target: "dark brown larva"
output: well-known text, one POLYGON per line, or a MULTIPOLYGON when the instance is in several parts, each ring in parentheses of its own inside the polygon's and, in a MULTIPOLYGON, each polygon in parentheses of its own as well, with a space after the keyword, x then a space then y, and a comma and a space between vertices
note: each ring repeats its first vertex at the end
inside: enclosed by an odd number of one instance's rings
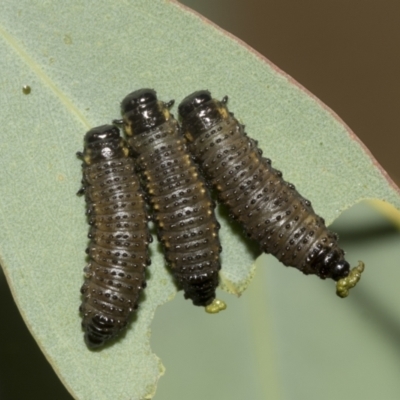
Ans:
POLYGON ((157 100, 156 92, 151 89, 142 89, 127 95, 121 104, 123 119, 114 123, 123 123, 129 144, 137 158, 137 162, 143 185, 149 199, 158 233, 158 237, 164 248, 166 260, 179 286, 183 288, 186 298, 190 298, 195 306, 205 306, 207 312, 217 312, 225 306, 215 298, 215 290, 219 283, 218 272, 220 268, 219 254, 221 250, 218 234, 219 225, 215 218, 214 211, 215 206, 194 162, 186 148, 186 144, 176 120, 168 111, 174 102, 165 103, 157 100))
POLYGON ((324 279, 331 278, 337 282, 337 294, 342 297, 347 296, 348 290, 356 284, 364 267, 362 263, 351 271, 349 265, 344 258, 344 252, 338 246, 336 234, 329 231, 326 227, 323 219, 315 214, 310 202, 304 198, 296 191, 294 186, 284 181, 281 172, 272 168, 270 160, 262 157, 262 152, 257 147, 257 143, 246 135, 244 128, 226 108, 227 96, 221 101, 213 99, 208 91, 198 91, 185 98, 179 106, 183 132, 189 143, 189 148, 205 175, 217 192, 220 201, 228 207, 231 217, 240 222, 248 235, 259 243, 263 251, 272 254, 287 266, 292 266, 307 274, 315 274, 324 279))
POLYGON ((145 277, 145 267, 150 264, 148 245, 152 239, 147 227, 148 217, 146 211, 144 198, 140 185, 139 179, 135 173, 134 161, 129 155, 129 150, 116 127, 109 125, 105 125, 92 129, 86 133, 84 141, 84 152, 76 153, 83 161, 83 186, 77 194, 85 194, 90 230, 88 236, 91 242, 86 250, 90 261, 84 269, 85 281, 81 289, 83 300, 79 310, 83 316, 82 326, 85 331, 85 340, 89 348, 96 348, 113 338, 126 326, 133 311, 137 309, 140 292, 146 286, 145 277))

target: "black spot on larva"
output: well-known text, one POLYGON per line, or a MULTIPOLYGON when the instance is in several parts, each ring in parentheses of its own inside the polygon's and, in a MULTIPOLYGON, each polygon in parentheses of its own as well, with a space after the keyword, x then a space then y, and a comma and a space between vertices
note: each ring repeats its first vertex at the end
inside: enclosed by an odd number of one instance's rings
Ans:
POLYGON ((135 172, 134 160, 129 155, 129 151, 117 128, 109 125, 104 125, 91 130, 85 135, 84 152, 76 154, 83 160, 83 185, 77 194, 84 194, 87 206, 87 213, 90 217, 89 245, 86 251, 90 260, 84 269, 85 280, 81 290, 83 300, 79 310, 83 314, 82 326, 85 331, 85 340, 89 348, 96 348, 113 338, 126 326, 132 313, 138 306, 139 296, 145 280, 145 269, 149 262, 148 245, 151 239, 147 226, 148 219, 144 199, 139 180, 135 172), (126 223, 120 224, 120 219, 125 219, 126 223))
POLYGON ((185 98, 179 106, 179 112, 182 119, 182 129, 187 140, 189 149, 202 169, 204 174, 218 194, 219 200, 228 207, 230 215, 241 223, 249 237, 257 241, 264 252, 271 253, 286 265, 296 267, 306 274, 315 274, 323 278, 331 278, 337 281, 348 276, 350 269, 344 258, 344 253, 338 246, 337 237, 328 231, 322 219, 315 214, 310 202, 301 196, 292 185, 282 180, 282 173, 272 168, 270 160, 262 157, 255 141, 248 137, 243 127, 226 108, 227 100, 226 96, 221 102, 212 98, 208 91, 198 91, 185 98), (231 196, 233 189, 238 192, 235 196, 231 196))
POLYGON ((218 272, 220 268, 220 243, 218 237, 219 226, 214 214, 214 204, 204 181, 186 148, 186 142, 177 122, 169 110, 173 102, 165 103, 157 99, 156 92, 150 89, 143 89, 134 92, 125 97, 121 104, 124 128, 130 145, 140 167, 141 179, 153 212, 153 219, 157 227, 159 239, 163 246, 166 260, 177 283, 184 290, 185 298, 191 299, 196 306, 209 306, 215 298, 215 290, 219 283, 218 272))

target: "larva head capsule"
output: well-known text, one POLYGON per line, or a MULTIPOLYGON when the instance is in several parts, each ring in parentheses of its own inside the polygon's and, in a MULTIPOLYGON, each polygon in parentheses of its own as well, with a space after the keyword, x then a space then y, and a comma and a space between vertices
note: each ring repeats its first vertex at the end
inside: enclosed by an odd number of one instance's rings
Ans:
POLYGON ((156 127, 162 124, 170 119, 169 108, 174 102, 166 103, 158 101, 156 93, 153 89, 146 89, 148 88, 134 91, 125 97, 121 103, 121 112, 124 120, 119 121, 114 121, 114 123, 123 123, 124 129, 128 137, 140 134, 156 127))
POLYGON ((156 92, 152 89, 147 89, 143 89, 137 90, 131 93, 125 97, 121 103, 121 110, 123 114, 125 114, 131 111, 136 110, 142 109, 147 107, 153 103, 157 103, 157 97, 156 92))
POLYGON ((92 129, 88 131, 85 135, 84 140, 86 146, 90 146, 97 143, 101 142, 105 142, 106 140, 119 139, 120 137, 118 128, 111 125, 104 125, 92 129))
POLYGON ((97 160, 115 158, 125 154, 124 143, 122 138, 120 136, 119 130, 117 127, 110 125, 103 125, 90 130, 85 134, 84 141, 84 148, 83 159, 88 165, 97 160))
POLYGON ((210 129, 219 122, 227 118, 229 113, 225 104, 226 100, 220 101, 213 99, 209 91, 205 90, 201 90, 196 92, 195 92, 185 98, 178 107, 179 114, 182 120, 182 125, 183 131, 187 139, 191 141, 200 134, 200 132, 210 129), (192 135, 187 135, 189 131, 192 135))
POLYGON ((183 118, 187 117, 191 112, 200 107, 204 105, 208 102, 212 100, 211 93, 206 90, 200 90, 202 91, 197 91, 188 96, 183 100, 179 106, 178 110, 180 115, 182 119, 183 118))

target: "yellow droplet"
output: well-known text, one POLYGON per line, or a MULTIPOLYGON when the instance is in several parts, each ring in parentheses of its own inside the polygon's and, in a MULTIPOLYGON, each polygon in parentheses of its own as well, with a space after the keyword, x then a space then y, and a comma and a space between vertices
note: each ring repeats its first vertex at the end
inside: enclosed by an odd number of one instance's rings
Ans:
POLYGON ((205 307, 205 311, 208 313, 213 314, 219 313, 218 312, 226 309, 227 307, 227 306, 222 300, 214 299, 212 303, 205 307))
POLYGON ((363 262, 359 260, 359 264, 351 270, 348 276, 339 280, 336 285, 337 291, 337 295, 340 297, 344 298, 348 296, 349 292, 350 289, 354 287, 358 283, 361 278, 361 275, 364 270, 365 266, 363 262))
POLYGON ((28 85, 24 85, 22 89, 23 93, 26 95, 27 95, 31 93, 31 87, 28 85))

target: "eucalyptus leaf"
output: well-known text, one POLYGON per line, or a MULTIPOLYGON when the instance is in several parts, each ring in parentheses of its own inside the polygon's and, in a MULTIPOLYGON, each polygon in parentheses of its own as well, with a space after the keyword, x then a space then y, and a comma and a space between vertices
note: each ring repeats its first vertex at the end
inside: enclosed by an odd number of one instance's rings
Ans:
MULTIPOLYGON (((157 243, 153 243, 148 285, 135 321, 118 341, 100 351, 91 352, 84 345, 78 312, 88 230, 83 199, 75 196, 81 177, 80 163, 75 157, 75 152, 82 149, 83 134, 92 127, 108 123, 119 116, 119 102, 130 91, 144 87, 156 88, 160 100, 179 100, 195 90, 208 88, 217 99, 229 94, 229 108, 247 125, 247 130, 288 181, 295 183, 300 193, 312 200, 314 208, 330 223, 345 209, 363 199, 375 198, 387 201, 400 209, 399 190, 345 124, 330 110, 298 84, 253 50, 174 1, 148 0, 114 1, 18 1, 3 0, 0 15, 1 116, 3 137, 0 149, 1 176, 0 221, 0 261, 17 304, 31 332, 60 378, 74 397, 80 399, 151 399, 158 379, 165 369, 149 347, 150 324, 157 307, 174 297, 176 289, 166 268, 157 243)), ((254 250, 222 216, 222 288, 238 295, 248 286, 254 271, 254 250)))

